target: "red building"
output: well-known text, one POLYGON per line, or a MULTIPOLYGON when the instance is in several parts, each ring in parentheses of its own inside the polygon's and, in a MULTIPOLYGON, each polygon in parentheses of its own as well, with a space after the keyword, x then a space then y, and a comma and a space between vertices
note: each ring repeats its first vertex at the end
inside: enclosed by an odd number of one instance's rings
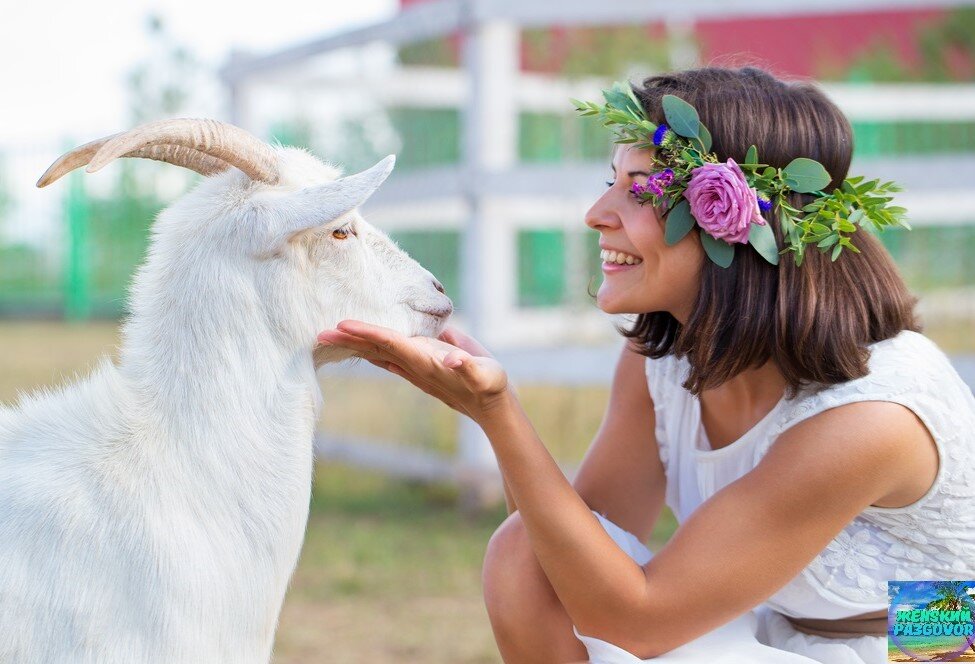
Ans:
MULTIPOLYGON (((921 38, 927 32, 946 31, 952 9, 947 7, 925 7, 882 10, 798 13, 793 10, 779 15, 730 19, 699 20, 694 23, 691 36, 697 46, 699 63, 732 65, 755 64, 765 67, 780 75, 825 78, 848 78, 858 62, 872 55, 890 59, 906 73, 923 78, 921 38)), ((579 34, 597 29, 554 26, 548 29, 544 54, 523 44, 523 68, 536 71, 559 71, 570 49, 587 39, 579 34)), ((948 57, 952 78, 970 78, 973 74, 970 58, 948 57)), ((648 40, 660 40, 666 30, 662 23, 646 25, 648 40)), ((430 0, 400 0, 402 9, 430 0)), ((456 39, 452 45, 456 53, 456 39)))

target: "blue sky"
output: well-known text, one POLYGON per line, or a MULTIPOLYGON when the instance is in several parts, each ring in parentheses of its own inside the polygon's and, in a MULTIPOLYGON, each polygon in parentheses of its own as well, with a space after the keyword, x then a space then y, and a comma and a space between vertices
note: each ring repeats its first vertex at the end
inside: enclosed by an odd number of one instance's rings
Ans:
MULTIPOLYGON (((924 582, 899 582, 891 581, 889 595, 896 604, 896 608, 900 610, 915 609, 920 609, 925 607, 927 603, 937 598, 937 594, 932 585, 924 582)), ((965 586, 969 593, 975 593, 975 581, 969 581, 965 586)))

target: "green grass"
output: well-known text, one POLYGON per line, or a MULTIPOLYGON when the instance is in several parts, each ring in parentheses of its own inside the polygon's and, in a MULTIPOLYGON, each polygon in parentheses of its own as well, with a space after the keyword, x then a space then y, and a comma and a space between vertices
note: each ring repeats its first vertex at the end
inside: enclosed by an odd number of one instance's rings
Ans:
MULTIPOLYGON (((321 463, 316 468, 310 516, 303 551, 281 614, 274 659, 275 664, 388 662, 473 663, 500 662, 482 599, 480 575, 484 551, 490 536, 506 515, 502 505, 478 515, 462 515, 454 489, 398 481, 350 468, 321 463)), ((456 415, 437 401, 398 381, 331 379, 325 387, 326 401, 323 428, 361 435, 379 435, 407 445, 421 445, 447 452, 455 448, 456 415), (375 418, 374 407, 377 397, 390 406, 385 418, 375 418)), ((43 386, 55 386, 87 372, 101 354, 113 355, 118 341, 116 325, 107 323, 80 325, 29 322, 0 324, 0 404, 15 402, 17 393, 43 386)), ((605 388, 562 389, 527 386, 519 389, 527 409, 558 458, 577 462, 598 424, 608 395, 605 388)), ((659 548, 673 530, 673 520, 664 519, 650 547, 659 548)))
MULTIPOLYGON (((458 511, 455 490, 394 480, 358 470, 320 463, 316 469, 310 516, 303 552, 283 608, 276 644, 275 664, 389 662, 462 663, 500 662, 481 597, 480 570, 486 543, 505 515, 501 507, 470 517, 458 511)), ((324 428, 330 431, 377 436, 448 452, 454 449, 456 421, 453 411, 402 382, 332 378, 325 387, 324 428), (383 419, 375 417, 374 405, 378 400, 389 406, 383 419)), ((18 392, 61 383, 90 368, 100 354, 113 354, 118 340, 115 324, 3 323, 0 329, 0 403, 11 403, 18 392)), ((605 388, 560 388, 520 385, 519 393, 541 436, 559 460, 578 462, 598 425, 609 394, 605 388)), ((972 351, 968 327, 931 336, 946 350, 972 351)), ((672 516, 666 509, 649 547, 658 551, 676 527, 672 516)))
POLYGON ((451 490, 405 483, 342 467, 318 464, 310 516, 303 553, 283 610, 277 641, 275 662, 293 664, 300 662, 499 662, 497 652, 481 597, 480 570, 486 543, 505 514, 502 507, 474 517, 464 517, 456 508, 456 497, 451 490))

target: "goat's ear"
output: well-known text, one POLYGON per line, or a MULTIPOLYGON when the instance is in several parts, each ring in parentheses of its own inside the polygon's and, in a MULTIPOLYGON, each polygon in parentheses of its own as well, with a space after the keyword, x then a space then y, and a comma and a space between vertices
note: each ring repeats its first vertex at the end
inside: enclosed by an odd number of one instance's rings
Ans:
POLYGON ((386 179, 392 170, 395 162, 395 157, 390 155, 367 170, 320 185, 305 188, 276 201, 275 206, 281 210, 286 221, 283 230, 284 240, 306 231, 318 228, 345 215, 366 201, 386 179))

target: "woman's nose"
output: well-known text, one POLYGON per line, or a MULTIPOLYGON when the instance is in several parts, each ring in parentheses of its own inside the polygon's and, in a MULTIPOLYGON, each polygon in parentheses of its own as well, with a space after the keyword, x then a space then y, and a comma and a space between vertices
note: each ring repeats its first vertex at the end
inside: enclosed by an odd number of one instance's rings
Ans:
POLYGON ((620 227, 621 223, 618 215, 606 199, 607 197, 603 196, 593 204, 586 214, 585 219, 586 224, 591 228, 598 230, 608 228, 620 227))

